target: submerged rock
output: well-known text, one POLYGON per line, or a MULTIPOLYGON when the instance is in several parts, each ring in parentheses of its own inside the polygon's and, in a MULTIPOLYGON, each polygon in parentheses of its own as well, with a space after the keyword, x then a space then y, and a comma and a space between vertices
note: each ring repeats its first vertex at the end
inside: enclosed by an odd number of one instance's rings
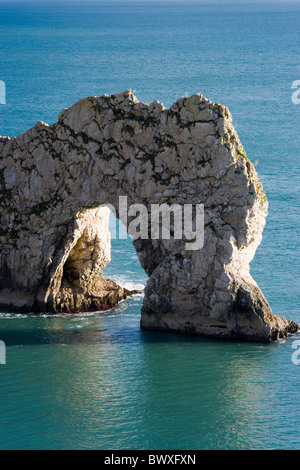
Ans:
POLYGON ((141 322, 143 328, 166 330, 231 339, 242 339, 268 342, 298 330, 298 325, 274 314, 249 272, 249 265, 260 242, 267 212, 267 200, 253 164, 248 159, 232 124, 232 119, 227 107, 209 101, 199 94, 180 99, 167 111, 159 101, 148 105, 138 101, 129 90, 119 95, 85 98, 61 113, 56 124, 52 126, 39 122, 31 129, 15 138, 0 137, 0 304, 26 310, 74 312, 109 308, 131 293, 111 281, 102 279, 102 271, 110 259, 109 208, 102 206, 108 204, 118 209, 119 196, 128 196, 128 204, 142 203, 149 208, 151 204, 204 204, 205 237, 203 249, 188 250, 184 240, 138 239, 133 241, 141 263, 149 278, 145 291, 141 322))

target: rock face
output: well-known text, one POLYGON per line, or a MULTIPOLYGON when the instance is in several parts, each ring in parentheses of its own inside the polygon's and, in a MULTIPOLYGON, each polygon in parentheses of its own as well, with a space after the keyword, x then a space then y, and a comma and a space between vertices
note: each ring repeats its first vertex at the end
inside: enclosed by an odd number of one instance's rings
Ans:
POLYGON ((141 323, 143 328, 166 330, 231 339, 270 341, 298 330, 298 325, 273 314, 266 300, 249 272, 249 265, 260 242, 267 212, 267 200, 253 164, 249 161, 233 127, 230 113, 226 107, 209 101, 199 94, 180 99, 167 111, 159 101, 148 105, 138 101, 129 90, 119 95, 85 98, 61 113, 56 124, 52 126, 39 122, 31 129, 15 138, 0 137, 0 304, 16 308, 39 311, 77 311, 111 307, 130 293, 111 281, 102 279, 102 271, 110 259, 110 237, 108 229, 109 204, 118 208, 119 196, 128 196, 128 204, 141 203, 148 207, 152 204, 204 204, 205 218, 205 243, 201 250, 186 250, 185 240, 135 240, 134 244, 142 266, 149 277, 145 292, 141 323))

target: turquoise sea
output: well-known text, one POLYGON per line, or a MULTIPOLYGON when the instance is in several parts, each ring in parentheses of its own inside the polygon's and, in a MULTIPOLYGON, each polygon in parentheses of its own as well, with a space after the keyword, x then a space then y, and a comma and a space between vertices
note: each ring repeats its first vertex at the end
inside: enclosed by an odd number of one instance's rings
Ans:
MULTIPOLYGON (((262 243, 252 264, 252 273, 276 314, 300 322, 299 295, 300 106, 292 103, 292 82, 300 79, 300 3, 213 5, 200 2, 188 3, 108 2, 28 3, 0 2, 0 79, 6 82, 7 105, 0 105, 0 134, 12 136, 24 131, 40 120, 54 124, 61 109, 86 96, 116 93, 132 88, 139 99, 149 103, 157 98, 169 107, 181 95, 201 92, 210 100, 226 104, 232 113, 235 126, 250 159, 255 162, 269 201, 269 213, 262 243)), ((300 367, 292 362, 294 336, 273 345, 231 343, 171 334, 141 331, 139 325, 142 296, 136 296, 108 312, 69 316, 31 316, 0 310, 0 338, 7 344, 7 364, 0 366, 0 449, 300 449, 300 367)), ((115 240, 112 245, 112 260, 104 273, 125 286, 145 285, 147 278, 139 264, 130 240, 115 240)))

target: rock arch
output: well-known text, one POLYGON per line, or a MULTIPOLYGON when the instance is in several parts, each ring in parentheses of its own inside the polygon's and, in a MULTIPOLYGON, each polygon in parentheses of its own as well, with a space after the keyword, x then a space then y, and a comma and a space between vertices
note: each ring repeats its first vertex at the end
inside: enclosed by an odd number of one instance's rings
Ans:
POLYGON ((102 280, 102 272, 110 257, 107 204, 118 207, 118 196, 128 196, 128 204, 142 203, 148 206, 152 203, 205 204, 205 245, 198 251, 186 251, 184 240, 138 240, 134 242, 141 264, 149 276, 142 311, 141 327, 226 338, 268 341, 298 330, 298 325, 273 314, 266 300, 249 272, 249 264, 260 242, 267 212, 267 201, 253 164, 248 159, 233 127, 230 113, 226 107, 209 101, 199 94, 179 99, 167 111, 159 101, 148 105, 139 101, 129 90, 117 95, 85 98, 62 112, 53 126, 39 122, 31 129, 15 138, 0 137, 0 248, 0 304, 30 310, 74 311, 82 309, 108 308, 130 293, 108 280, 102 280))

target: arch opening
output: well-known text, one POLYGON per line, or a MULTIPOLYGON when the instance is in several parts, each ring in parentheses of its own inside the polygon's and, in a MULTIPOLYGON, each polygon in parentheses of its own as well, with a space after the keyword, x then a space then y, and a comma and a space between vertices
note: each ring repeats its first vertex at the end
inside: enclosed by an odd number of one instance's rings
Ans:
POLYGON ((64 245, 64 254, 51 282, 52 292, 49 296, 56 312, 75 313, 89 311, 100 311, 110 309, 126 298, 142 291, 146 282, 146 275, 142 269, 131 238, 127 233, 124 225, 114 214, 107 205, 102 205, 97 208, 89 209, 80 212, 76 218, 72 235, 72 241, 68 240, 64 245), (112 261, 111 251, 115 252, 113 265, 106 269, 112 261), (140 273, 143 273, 143 282, 136 282, 140 273), (135 270, 139 270, 138 276, 133 276, 135 270), (118 233, 122 234, 120 239, 118 233))
POLYGON ((109 224, 109 229, 111 236, 111 258, 109 262, 105 267, 102 274, 103 278, 108 278, 112 280, 122 287, 132 291, 143 291, 148 280, 148 276, 142 266, 132 238, 127 232, 125 226, 120 219, 118 219, 112 211, 110 211, 109 224), (124 235, 121 239, 119 235, 120 233, 124 235))

